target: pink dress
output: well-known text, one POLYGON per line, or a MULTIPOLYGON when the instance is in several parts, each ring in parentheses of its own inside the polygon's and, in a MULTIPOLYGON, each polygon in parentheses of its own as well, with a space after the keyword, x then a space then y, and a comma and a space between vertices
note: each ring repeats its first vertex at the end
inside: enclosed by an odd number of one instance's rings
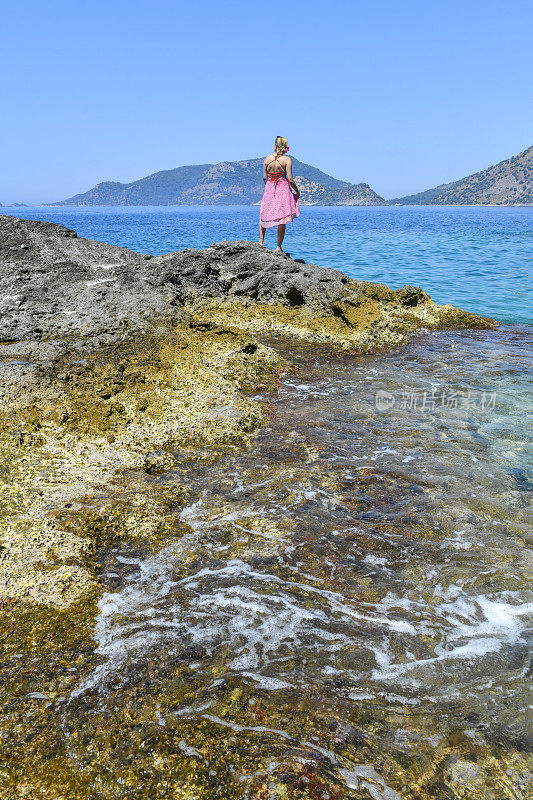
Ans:
POLYGON ((300 214, 299 200, 293 192, 284 172, 267 172, 268 176, 260 208, 260 223, 262 227, 266 228, 285 223, 291 221, 300 214))

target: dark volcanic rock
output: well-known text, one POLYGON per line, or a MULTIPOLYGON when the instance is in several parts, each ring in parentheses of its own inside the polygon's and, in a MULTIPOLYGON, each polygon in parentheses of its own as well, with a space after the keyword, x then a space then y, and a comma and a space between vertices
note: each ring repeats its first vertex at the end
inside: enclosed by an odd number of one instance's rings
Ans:
POLYGON ((178 314, 177 305, 197 299, 246 298, 267 304, 275 303, 293 307, 307 305, 318 313, 332 314, 334 302, 353 292, 357 282, 351 281, 342 272, 309 264, 298 263, 251 242, 242 241, 217 243, 202 251, 190 249, 150 259, 127 249, 77 237, 76 233, 61 225, 0 216, 0 271, 2 283, 0 341, 28 340, 51 336, 56 338, 75 335, 94 336, 111 335, 130 327, 141 327, 156 315, 178 314))
POLYGON ((7 216, 0 216, 0 272, 2 287, 0 298, 0 341, 29 340, 48 336, 61 337, 74 335, 97 336, 114 333, 126 326, 137 326, 153 313, 163 312, 169 303, 145 258, 127 249, 77 237, 76 233, 61 225, 43 222, 22 220, 7 216))
POLYGON ((184 302, 200 298, 214 298, 224 295, 251 299, 266 304, 276 303, 292 307, 306 305, 318 312, 332 313, 332 302, 348 293, 347 284, 354 284, 343 272, 310 264, 303 264, 276 254, 252 242, 237 241, 217 243, 202 251, 186 250, 157 258, 163 281, 175 286, 179 296, 184 302))
MULTIPOLYGON (((252 242, 238 241, 217 243, 202 251, 192 249, 150 258, 127 249, 77 237, 76 233, 61 225, 0 216, 0 277, 3 285, 0 300, 0 342, 53 340, 57 342, 78 337, 107 339, 154 327, 160 322, 191 319, 181 306, 197 301, 284 306, 288 309, 303 309, 318 318, 338 318, 353 328, 362 324, 361 306, 366 306, 366 324, 377 323, 381 308, 397 309, 420 306, 437 316, 443 307, 433 304, 420 287, 405 286, 395 292, 386 285, 353 280, 337 270, 294 261, 252 242)), ((425 320, 432 325, 439 320, 434 316, 425 320)))

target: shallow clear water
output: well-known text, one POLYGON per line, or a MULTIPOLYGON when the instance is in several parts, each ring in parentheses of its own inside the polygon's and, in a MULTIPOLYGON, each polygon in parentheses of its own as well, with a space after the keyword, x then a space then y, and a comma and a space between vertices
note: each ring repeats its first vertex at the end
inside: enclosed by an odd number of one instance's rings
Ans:
MULTIPOLYGON (((532 320, 533 296, 533 207, 303 207, 300 218, 288 226, 285 245, 290 254, 310 262, 341 269, 352 277, 386 283, 394 289, 406 284, 420 285, 439 303, 450 303, 461 308, 508 322, 527 322, 532 320)), ((258 207, 179 206, 175 207, 66 207, 2 208, 0 213, 61 223, 74 229, 82 236, 124 246, 140 252, 159 254, 191 247, 202 249, 219 240, 257 240, 258 207)), ((273 247, 275 232, 268 231, 266 243, 273 247)))
POLYGON ((296 355, 302 370, 284 379, 275 395, 263 397, 274 413, 249 450, 224 456, 214 465, 168 473, 159 479, 169 484, 187 478, 194 500, 179 513, 183 535, 156 554, 133 556, 117 548, 109 552, 102 579, 113 586, 101 599, 96 634, 100 664, 74 688, 65 711, 65 735, 77 737, 80 726, 92 725, 90 714, 121 715, 126 691, 148 692, 157 675, 157 705, 137 730, 146 731, 154 724, 180 738, 191 760, 198 759, 198 725, 204 723, 226 744, 238 734, 250 754, 265 737, 270 755, 326 759, 333 780, 346 789, 367 789, 374 798, 453 797, 436 789, 417 795, 417 775, 404 766, 424 750, 428 775, 440 759, 476 747, 480 773, 485 749, 509 786, 495 796, 485 787, 477 797, 522 797, 502 755, 533 750, 531 665, 533 624, 531 493, 533 487, 531 350, 533 329, 525 326, 504 326, 498 331, 443 331, 419 333, 408 346, 384 354, 325 358, 308 350, 296 355), (379 411, 375 400, 380 390, 395 398, 391 408, 379 411), (265 710, 250 719, 249 710, 259 703, 265 710), (247 711, 231 700, 244 694, 247 711), (401 775, 393 786, 382 776, 401 775))

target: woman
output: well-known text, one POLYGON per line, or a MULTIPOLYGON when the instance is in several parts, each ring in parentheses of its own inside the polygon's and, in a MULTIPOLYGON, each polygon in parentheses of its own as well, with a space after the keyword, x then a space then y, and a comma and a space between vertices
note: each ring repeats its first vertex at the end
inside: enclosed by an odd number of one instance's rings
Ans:
POLYGON ((275 153, 266 157, 263 164, 263 178, 265 185, 264 193, 260 208, 259 235, 259 244, 263 246, 266 227, 278 226, 276 253, 287 255, 281 248, 287 223, 300 215, 299 201, 300 193, 292 174, 292 162, 290 157, 286 155, 289 148, 286 137, 278 136, 275 141, 275 153))

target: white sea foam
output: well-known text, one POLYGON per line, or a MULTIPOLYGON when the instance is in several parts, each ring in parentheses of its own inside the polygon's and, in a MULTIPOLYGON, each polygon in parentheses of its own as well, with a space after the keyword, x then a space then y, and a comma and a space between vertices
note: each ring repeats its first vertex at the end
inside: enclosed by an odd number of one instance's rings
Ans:
POLYGON ((293 687, 293 684, 283 680, 262 675, 258 673, 243 671, 240 673, 245 677, 250 677, 263 688, 269 690, 274 690, 293 687))
POLYGON ((343 768, 338 771, 346 783, 348 788, 360 791, 366 790, 373 800, 401 800, 401 794, 388 786, 382 778, 371 765, 358 765, 350 769, 343 768))
MULTIPOLYGON (((119 591, 105 593, 100 601, 95 635, 103 662, 73 693, 73 698, 89 688, 104 687, 109 676, 120 674, 124 665, 163 645, 167 650, 192 644, 200 646, 208 656, 224 644, 231 646, 232 657, 227 661, 228 670, 237 671, 271 690, 293 685, 283 669, 288 649, 301 655, 311 654, 310 666, 318 656, 322 675, 335 675, 343 671, 336 663, 335 653, 352 646, 363 633, 369 641, 376 665, 371 679, 416 688, 421 674, 439 663, 455 660, 472 660, 500 650, 503 645, 520 642, 527 617, 533 612, 533 603, 521 602, 520 596, 508 592, 505 597, 469 595, 462 584, 434 585, 434 602, 413 594, 398 596, 390 591, 378 604, 352 603, 342 593, 322 588, 323 580, 292 566, 299 578, 289 581, 275 574, 259 571, 241 559, 230 559, 206 566, 178 580, 173 575, 184 553, 194 550, 204 531, 214 524, 212 511, 201 499, 182 511, 181 517, 192 529, 176 544, 147 559, 118 557, 118 562, 138 568, 119 591), (435 640, 431 657, 415 658, 416 647, 407 647, 399 663, 388 639, 393 632, 415 641, 421 636, 435 640)), ((366 553, 364 563, 381 568, 388 564, 388 558, 366 553)), ((238 522, 237 510, 214 516, 215 521, 238 522)), ((434 581, 439 574, 435 568, 427 572, 427 581, 434 581)), ((343 670, 356 683, 360 677, 356 672, 343 670)), ((466 544, 459 538, 452 538, 449 544, 466 544)), ((459 529, 454 536, 461 537, 465 530, 459 529)))
POLYGON ((415 615, 424 614, 427 625, 438 639, 433 648, 434 656, 421 659, 413 658, 395 664, 386 643, 375 651, 379 667, 372 672, 372 679, 390 682, 400 681, 403 685, 415 687, 420 684, 416 677, 424 676, 424 683, 427 687, 429 676, 428 669, 452 660, 471 661, 501 650, 504 645, 513 645, 525 642, 523 635, 533 614, 533 602, 524 602, 518 593, 506 592, 504 597, 492 599, 484 595, 467 595, 461 585, 452 584, 445 590, 439 586, 435 587, 436 602, 431 608, 421 599, 400 598, 390 593, 375 607, 385 613, 393 609, 402 609, 415 615))
POLYGON ((372 554, 367 554, 363 560, 367 563, 374 565, 384 565, 388 563, 388 559, 384 557, 379 557, 372 554))
MULTIPOLYGON (((331 659, 334 653, 352 644, 352 637, 375 628, 407 633, 416 633, 410 622, 391 618, 350 602, 341 593, 323 589, 315 584, 303 582, 306 576, 311 582, 314 576, 299 572, 297 582, 283 579, 277 575, 255 570, 241 559, 231 559, 215 566, 207 566, 179 580, 172 577, 181 555, 197 541, 198 531, 193 531, 176 544, 145 560, 125 559, 138 564, 139 570, 119 591, 105 593, 99 603, 100 612, 95 627, 98 654, 106 660, 74 691, 73 697, 88 689, 103 686, 110 675, 118 675, 125 664, 159 646, 179 648, 187 644, 200 645, 208 655, 221 645, 230 643, 232 655, 227 668, 258 677, 273 689, 288 684, 283 675, 272 674, 271 666, 282 670, 288 647, 292 651, 322 653, 322 659, 331 659)), ((200 509, 197 503, 181 515, 190 518, 200 509)))
POLYGON ((371 460, 375 460, 389 454, 395 455, 399 454, 399 451, 393 448, 387 447, 383 447, 379 448, 376 448, 373 452, 369 457, 371 460))

